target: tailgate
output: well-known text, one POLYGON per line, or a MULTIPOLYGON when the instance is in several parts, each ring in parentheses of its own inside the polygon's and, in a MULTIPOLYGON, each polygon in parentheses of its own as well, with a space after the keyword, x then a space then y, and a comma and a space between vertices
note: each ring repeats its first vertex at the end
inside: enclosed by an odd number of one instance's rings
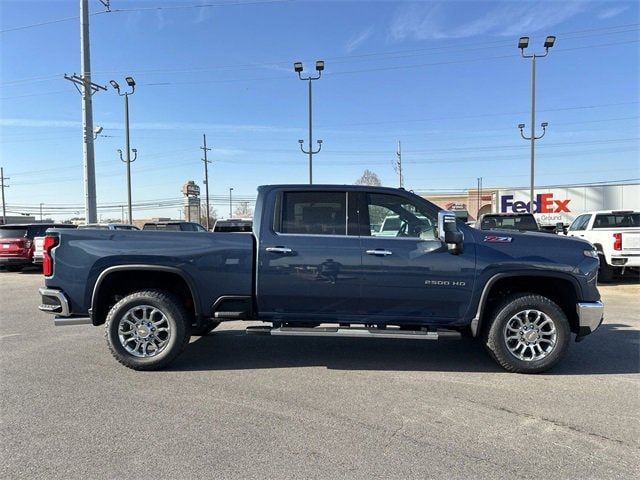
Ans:
POLYGON ((629 252, 633 251, 636 252, 640 252, 640 231, 635 231, 631 232, 622 232, 622 251, 629 252))

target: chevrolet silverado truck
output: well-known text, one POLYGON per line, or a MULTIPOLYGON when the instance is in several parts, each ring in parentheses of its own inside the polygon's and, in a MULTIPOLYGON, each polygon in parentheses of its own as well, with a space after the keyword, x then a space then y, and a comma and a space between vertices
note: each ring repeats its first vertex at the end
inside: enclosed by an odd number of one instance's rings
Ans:
POLYGON ((599 278, 602 283, 613 281, 617 273, 625 275, 632 273, 637 277, 640 270, 640 212, 634 211, 613 211, 609 210, 584 213, 576 218, 568 228, 566 235, 583 238, 593 244, 598 252, 600 260, 600 267, 599 278))
POLYGON ((267 335, 359 337, 428 340, 465 335, 478 338, 498 364, 510 372, 537 373, 551 368, 566 354, 572 333, 578 341, 597 329, 603 320, 603 307, 597 287, 598 255, 594 247, 584 240, 532 232, 484 232, 468 226, 446 211, 407 190, 378 187, 311 185, 279 185, 259 187, 252 234, 222 233, 65 230, 50 231, 45 238, 44 261, 45 288, 41 288, 41 310, 55 314, 55 325, 103 324, 108 347, 117 361, 134 370, 161 369, 175 359, 189 342, 190 336, 207 334, 223 321, 258 320, 265 324, 247 327, 247 333, 267 335), (396 235, 378 234, 371 225, 381 225, 390 215, 398 218, 396 235))

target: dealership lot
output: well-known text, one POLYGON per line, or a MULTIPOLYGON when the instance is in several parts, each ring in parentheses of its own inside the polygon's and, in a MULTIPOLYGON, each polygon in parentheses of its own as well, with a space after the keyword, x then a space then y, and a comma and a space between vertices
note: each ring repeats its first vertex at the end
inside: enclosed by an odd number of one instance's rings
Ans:
POLYGON ((640 285, 625 282, 600 288, 606 305, 606 321, 600 330, 580 344, 572 344, 567 358, 549 374, 530 376, 505 373, 487 357, 478 343, 469 340, 433 342, 373 339, 274 338, 244 335, 245 322, 230 322, 206 337, 196 338, 168 371, 138 373, 121 367, 109 354, 100 328, 85 326, 54 328, 51 317, 36 310, 42 278, 37 272, 12 273, 0 272, 1 478, 197 478, 331 478, 518 477, 629 478, 640 466, 640 285))

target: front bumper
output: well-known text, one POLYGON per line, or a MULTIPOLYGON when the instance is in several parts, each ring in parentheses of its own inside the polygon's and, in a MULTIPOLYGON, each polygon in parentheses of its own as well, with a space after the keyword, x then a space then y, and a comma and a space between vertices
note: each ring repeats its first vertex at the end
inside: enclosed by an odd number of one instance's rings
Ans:
POLYGON ((594 332, 602 323, 604 318, 604 304, 600 301, 596 301, 594 302, 585 302, 577 304, 577 310, 579 325, 578 338, 584 337, 584 336, 594 332))

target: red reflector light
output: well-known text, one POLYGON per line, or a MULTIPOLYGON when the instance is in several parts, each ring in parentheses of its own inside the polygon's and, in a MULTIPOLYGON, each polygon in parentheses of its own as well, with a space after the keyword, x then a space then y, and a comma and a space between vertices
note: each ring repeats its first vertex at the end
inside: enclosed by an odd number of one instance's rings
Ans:
POLYGON ((46 235, 44 239, 43 246, 43 273, 45 276, 49 276, 53 275, 53 260, 51 256, 51 249, 57 245, 58 241, 58 237, 51 235, 46 235))
POLYGON ((614 243, 613 248, 614 250, 618 251, 622 250, 622 234, 620 233, 614 233, 613 235, 614 239, 614 243))

